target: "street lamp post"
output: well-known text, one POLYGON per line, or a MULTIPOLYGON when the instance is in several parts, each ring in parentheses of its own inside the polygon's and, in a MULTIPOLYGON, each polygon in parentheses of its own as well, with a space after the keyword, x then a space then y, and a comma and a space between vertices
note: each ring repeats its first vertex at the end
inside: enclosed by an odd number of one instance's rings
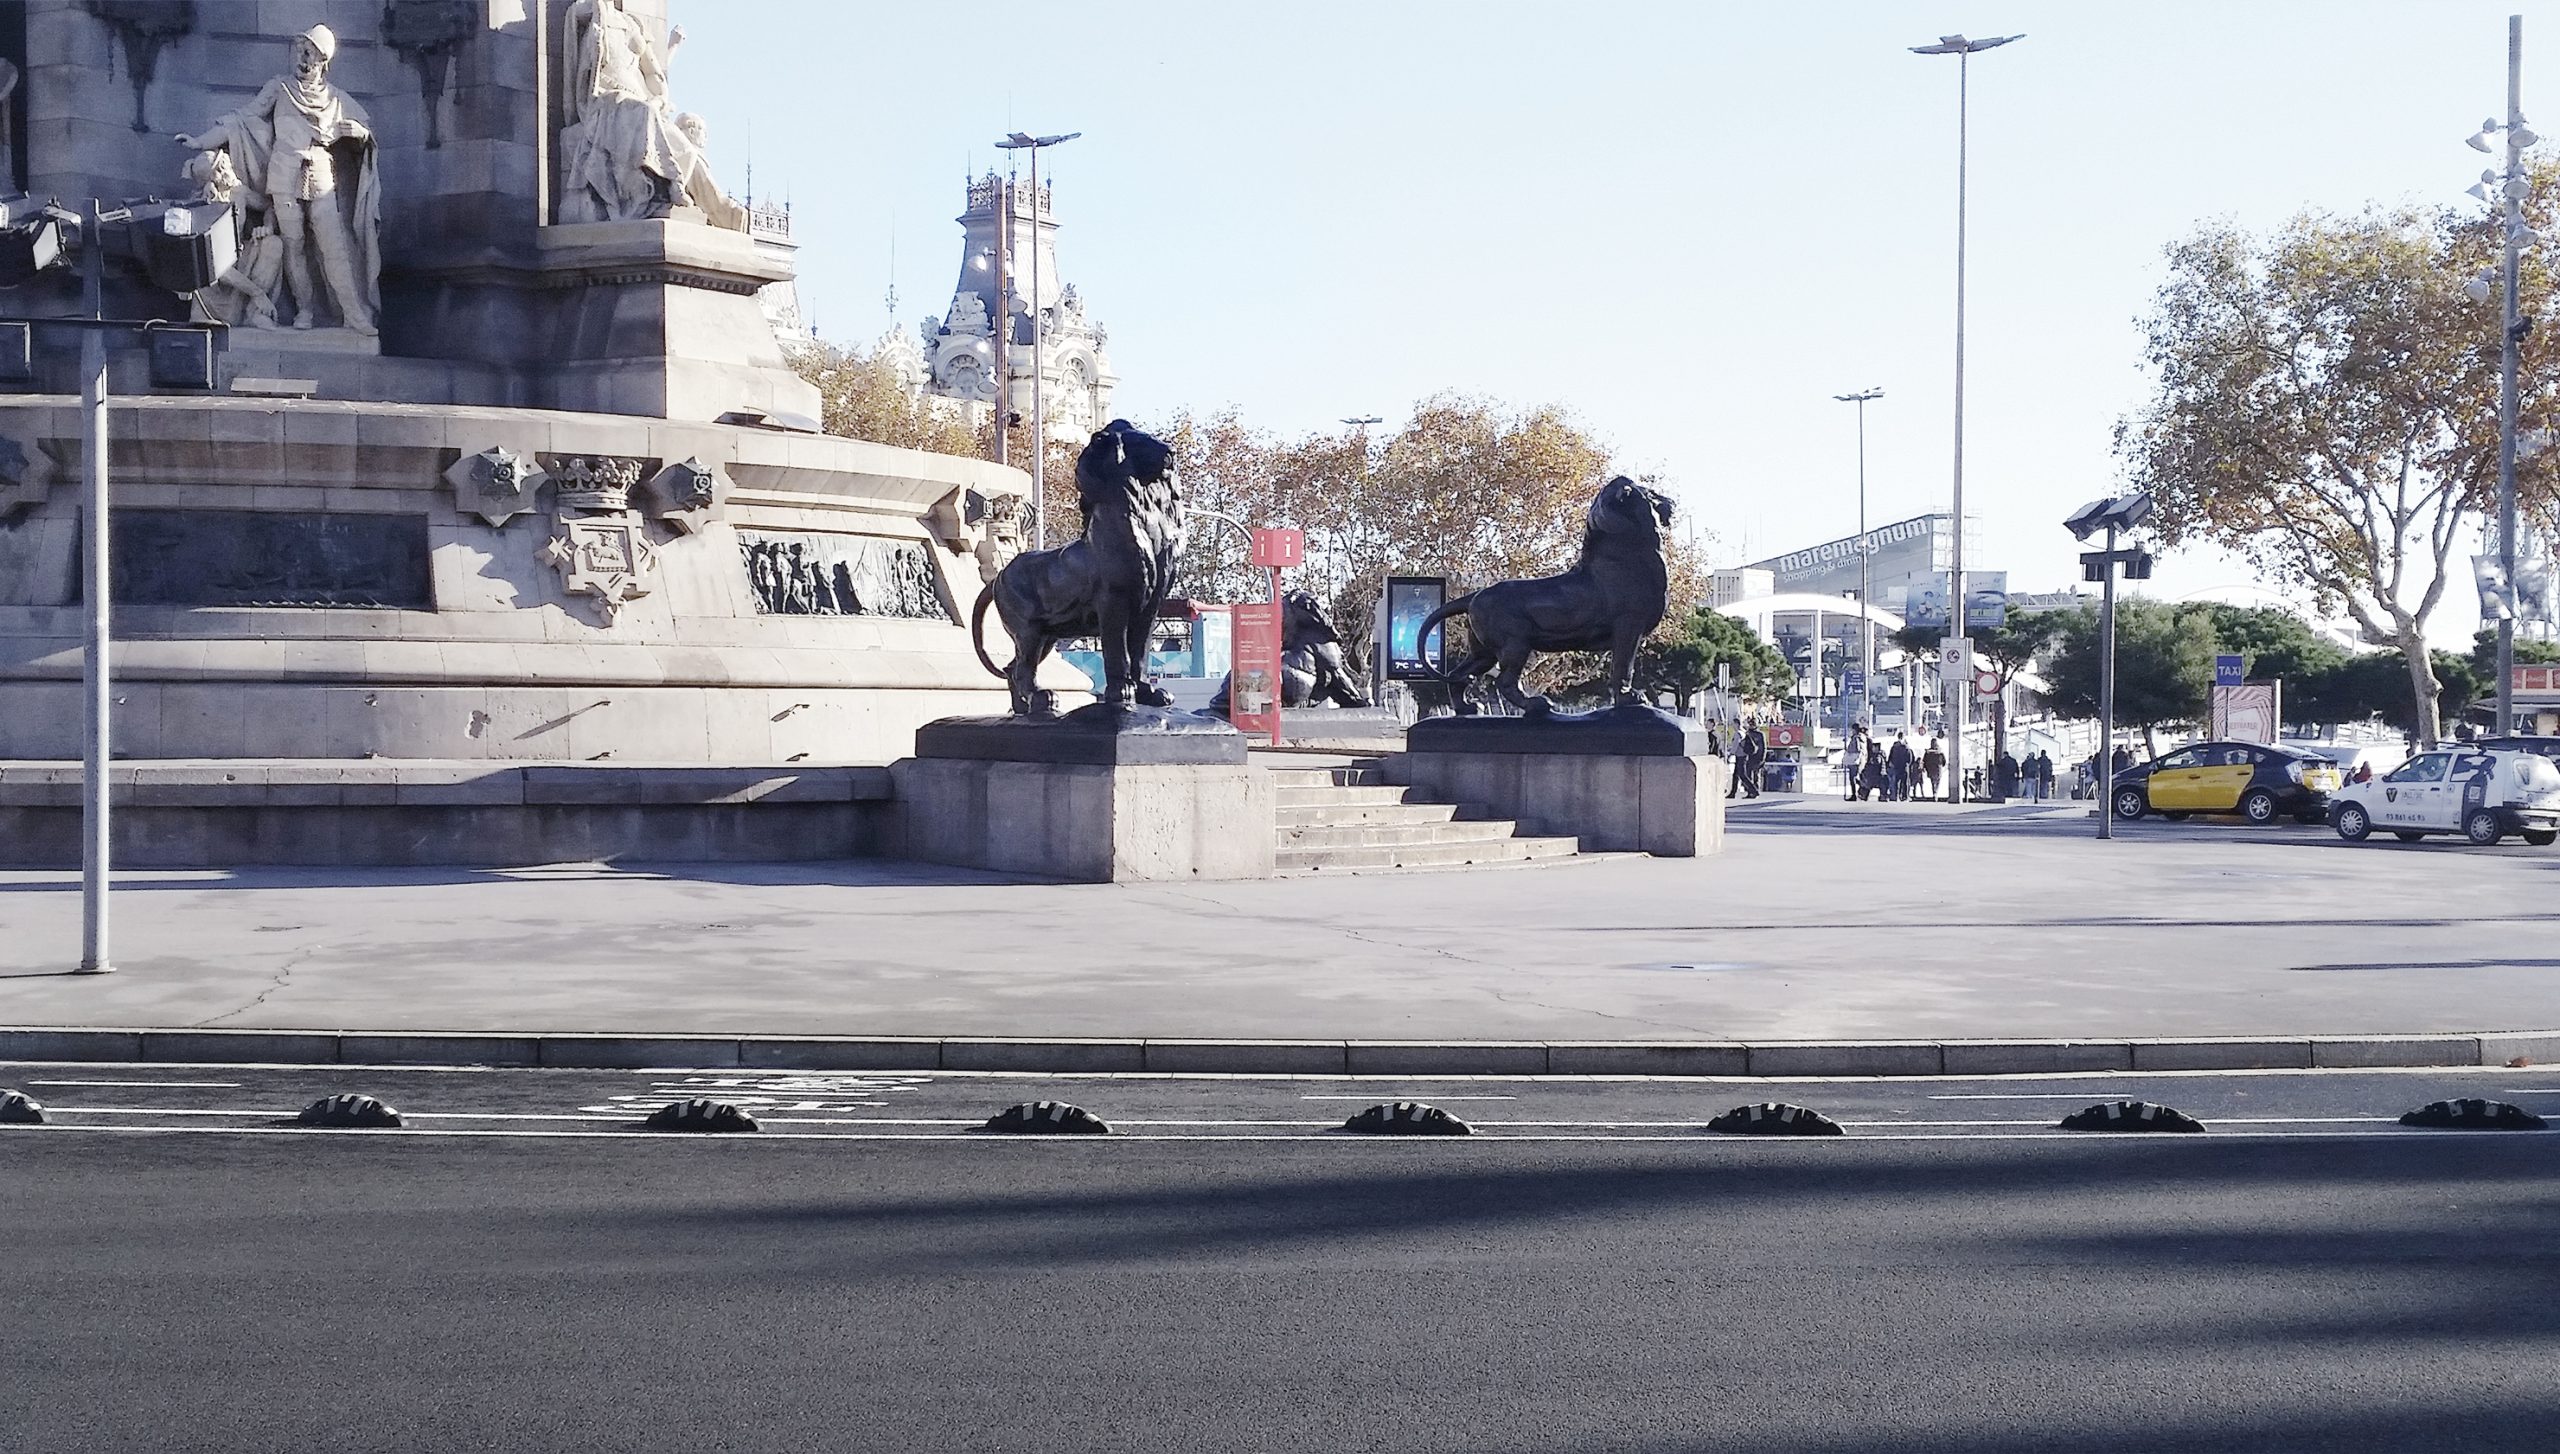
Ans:
MULTIPOLYGON (((1959 58, 1959 162, 1953 432, 1953 495, 1954 535, 1949 594, 1950 632, 1961 638, 1965 630, 1964 512, 1963 489, 1964 435, 1964 389, 1969 73, 1969 55, 2020 40, 2021 34, 1975 39, 1958 34, 1941 37, 1936 44, 1910 48, 1914 53, 1926 55, 1956 54, 1959 58)), ((1952 800, 1963 801, 1964 743, 1972 684, 1966 672, 1942 684, 1948 695, 1948 764, 1952 800)))
MULTIPOLYGON (((109 894, 111 856, 109 770, 112 687, 110 660, 111 613, 107 411, 107 341, 102 327, 83 329, 81 356, 85 527, 83 588, 86 604, 83 855, 83 939, 79 974, 111 973, 109 894)), ((103 320, 104 245, 101 207, 93 199, 86 210, 83 241, 83 308, 89 320, 103 320)))
POLYGON ((2148 493, 2097 500, 2082 507, 2064 522, 2082 542, 2103 531, 2105 549, 2080 555, 2085 579, 2102 582, 2099 702, 2101 733, 2097 750, 2096 773, 2098 825, 2097 838, 2112 839, 2114 770, 2113 766, 2116 582, 2120 566, 2127 579, 2148 579, 2154 562, 2148 550, 2119 548, 2120 534, 2141 525, 2152 513, 2155 505, 2148 493))
MULTIPOLYGON (((1858 491, 1857 544, 1860 569, 1858 600, 1861 616, 1861 656, 1862 694, 1868 702, 1872 702, 1872 678, 1877 665, 1873 621, 1869 614, 1871 543, 1868 539, 1868 528, 1865 459, 1864 410, 1867 403, 1884 396, 1881 388, 1872 387, 1858 392, 1834 396, 1835 401, 1850 402, 1857 406, 1857 469, 1858 491)), ((1906 717, 1910 700, 1906 695, 1906 717)))
POLYGON ((1036 548, 1046 549, 1046 447, 1044 397, 1045 359, 1042 348, 1042 301, 1040 283, 1040 230, 1045 210, 1039 183, 1039 151, 1080 137, 1081 132, 1037 136, 1017 131, 994 144, 1002 150, 1029 150, 1032 205, 1030 310, 1032 325, 1030 344, 1033 356, 1033 429, 1034 523, 1036 548))
MULTIPOLYGON (((2498 571, 2496 732, 2512 731, 2518 522, 2516 484, 2519 343, 2528 323, 2522 318, 2518 296, 2519 253, 2523 244, 2534 239, 2523 218, 2523 201, 2531 189, 2523 167, 2524 151, 2539 139, 2525 124, 2520 107, 2522 16, 2511 15, 2508 22, 2507 118, 2503 125, 2492 117, 2467 142, 2478 151, 2490 152, 2494 138, 2504 136, 2504 170, 2485 172, 2469 194, 2496 203, 2501 233, 2501 253, 2496 286, 2501 302, 2498 571)), ((2491 284, 2485 275, 2465 289, 2477 301, 2486 302, 2491 284)))

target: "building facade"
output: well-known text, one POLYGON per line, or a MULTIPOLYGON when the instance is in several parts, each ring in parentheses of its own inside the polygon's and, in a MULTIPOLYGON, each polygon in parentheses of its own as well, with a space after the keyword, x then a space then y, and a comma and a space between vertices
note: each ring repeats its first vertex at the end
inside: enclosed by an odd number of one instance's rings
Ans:
POLYGON ((1000 396, 1027 422, 1034 416, 1033 380, 1038 377, 1050 440, 1079 444, 1110 418, 1111 399, 1118 381, 1106 353, 1107 331, 1089 317, 1078 289, 1064 278, 1057 258, 1053 187, 990 173, 968 184, 961 262, 950 305, 942 317, 925 319, 913 354, 901 343, 888 356, 926 395, 979 408, 992 407, 1000 396), (1005 329, 1005 381, 995 378, 997 329, 1005 329), (998 235, 1005 238, 1004 277, 999 278, 998 235))

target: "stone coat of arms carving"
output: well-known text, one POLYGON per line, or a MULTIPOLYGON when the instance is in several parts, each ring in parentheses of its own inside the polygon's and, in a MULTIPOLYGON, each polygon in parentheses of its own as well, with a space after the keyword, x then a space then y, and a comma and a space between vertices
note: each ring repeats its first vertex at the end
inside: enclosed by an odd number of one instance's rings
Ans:
POLYGON ((444 473, 455 490, 458 510, 478 516, 494 528, 503 527, 512 517, 532 511, 537 491, 548 477, 533 460, 500 446, 462 457, 444 473))
POLYGON ((690 456, 659 471, 647 482, 651 516, 685 533, 697 533, 705 525, 722 518, 727 494, 727 481, 716 465, 706 463, 697 456, 690 456))
POLYGON ((613 515, 564 516, 557 521, 557 532, 543 550, 543 559, 558 571, 567 594, 593 596, 610 626, 624 605, 649 594, 655 585, 656 550, 647 537, 646 523, 634 512, 613 515))

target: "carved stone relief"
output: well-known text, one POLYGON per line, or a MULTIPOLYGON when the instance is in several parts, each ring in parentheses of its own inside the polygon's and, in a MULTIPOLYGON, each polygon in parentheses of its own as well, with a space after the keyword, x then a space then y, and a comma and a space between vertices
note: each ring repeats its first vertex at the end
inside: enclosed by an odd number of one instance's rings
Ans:
POLYGON ((688 534, 698 532, 704 525, 722 518, 728 486, 718 467, 689 456, 657 472, 649 479, 650 516, 688 534))
POLYGON ((532 461, 501 446, 464 456, 445 471, 445 477, 455 488, 458 510, 479 516, 492 527, 503 527, 510 519, 533 510, 537 490, 549 477, 532 461))
POLYGON ((597 600, 607 625, 611 625, 624 605, 649 594, 655 585, 656 551, 647 538, 646 524, 635 512, 616 515, 564 516, 557 521, 557 532, 544 549, 544 560, 558 571, 568 594, 592 596, 597 600))
POLYGON ((759 614, 798 615, 861 615, 950 622, 955 619, 944 599, 925 541, 811 533, 741 531, 737 537, 759 614))

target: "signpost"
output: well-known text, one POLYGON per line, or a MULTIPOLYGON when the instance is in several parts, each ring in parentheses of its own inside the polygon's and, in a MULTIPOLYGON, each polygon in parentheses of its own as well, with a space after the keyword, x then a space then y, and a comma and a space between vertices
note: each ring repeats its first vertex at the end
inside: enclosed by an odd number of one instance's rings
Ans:
POLYGON ((1303 561, 1304 533, 1296 528, 1262 527, 1250 531, 1252 564, 1266 569, 1268 586, 1265 601, 1235 605, 1229 707, 1231 723, 1246 734, 1266 736, 1274 747, 1281 742, 1283 622, 1279 571, 1303 561))

